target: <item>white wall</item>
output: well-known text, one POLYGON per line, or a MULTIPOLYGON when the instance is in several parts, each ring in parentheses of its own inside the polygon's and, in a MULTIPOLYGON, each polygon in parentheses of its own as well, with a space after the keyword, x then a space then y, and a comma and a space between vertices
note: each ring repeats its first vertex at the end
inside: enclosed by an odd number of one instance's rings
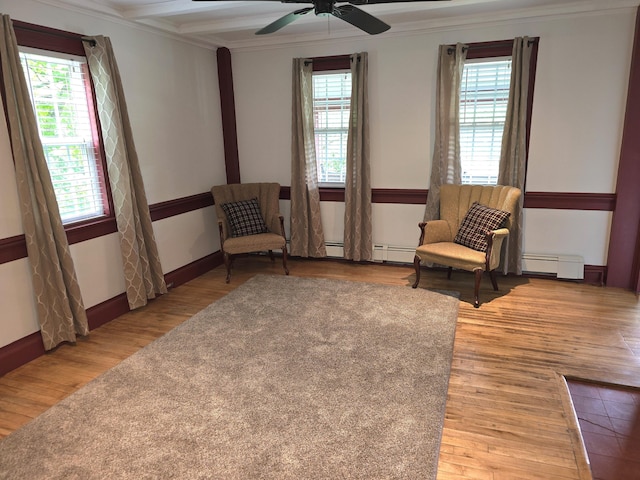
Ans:
MULTIPOLYGON (((161 202, 208 191, 212 185, 226 182, 225 172, 216 58, 214 51, 151 32, 143 28, 55 8, 27 0, 0 0, 0 12, 19 20, 83 34, 102 34, 111 38, 119 66, 149 203, 161 202)), ((153 222, 165 274, 220 249, 213 208, 209 208, 153 222)), ((86 308, 90 307, 122 293, 124 286, 117 234, 113 234, 72 245, 71 250, 86 308)), ((0 265, 0 348, 38 330, 27 258, 0 265)), ((23 233, 20 217, 11 154, 4 117, 0 116, 0 239, 23 233)))
MULTIPOLYGON (((386 34, 379 37, 276 48, 241 49, 232 51, 242 181, 267 179, 290 185, 291 58, 369 52, 370 110, 372 188, 428 188, 432 146, 438 44, 491 41, 528 35, 540 37, 527 183, 527 191, 614 193, 634 29, 635 9, 611 12, 515 21, 508 24, 444 29, 436 32, 407 35, 386 34)), ((525 213, 525 252, 582 255, 586 264, 605 265, 611 216, 609 212, 529 210, 525 213)), ((417 224, 425 211, 417 206, 373 205, 374 243, 414 247, 418 238, 417 224)), ((323 223, 327 240, 342 240, 342 204, 322 202, 323 223)))
MULTIPOLYGON (((634 26, 635 8, 604 14, 551 17, 491 26, 466 26, 410 35, 389 33, 381 36, 292 46, 233 50, 232 58, 242 181, 290 182, 291 58, 332 55, 368 51, 370 58, 370 87, 372 182, 374 188, 428 188, 432 144, 437 46, 443 43, 493 41, 524 35, 539 36, 540 40, 527 185, 528 191, 614 193, 634 26)), ((208 191, 211 185, 225 182, 223 147, 215 52, 136 27, 24 0, 0 0, 0 11, 20 20, 84 34, 103 34, 111 37, 118 60, 150 204, 208 191)), ((608 212, 529 210, 525 212, 525 251, 533 253, 581 254, 587 264, 605 265, 611 216, 608 212)), ((212 207, 155 222, 154 226, 164 270, 168 272, 219 249, 212 207)), ((71 246, 87 308, 124 292, 117 235, 110 235, 71 246)), ((38 330, 27 258, 0 265, 0 347, 38 330)), ((415 247, 422 206, 376 204, 373 208, 374 243, 415 247)), ((4 118, 0 119, 0 239, 22 234, 11 156, 4 118)), ((323 202, 322 211, 326 237, 330 241, 341 241, 343 204, 323 202)), ((288 218, 289 202, 281 202, 282 212, 288 218)))

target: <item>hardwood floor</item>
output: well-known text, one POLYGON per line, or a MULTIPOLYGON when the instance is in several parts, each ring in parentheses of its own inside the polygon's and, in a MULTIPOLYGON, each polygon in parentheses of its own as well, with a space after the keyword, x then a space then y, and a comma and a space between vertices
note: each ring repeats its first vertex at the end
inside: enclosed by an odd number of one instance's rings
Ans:
MULTIPOLYGON (((439 465, 439 479, 590 479, 589 467, 582 455, 579 432, 568 398, 564 376, 640 387, 640 303, 635 295, 628 291, 544 279, 498 278, 501 292, 493 292, 488 278, 483 279, 480 309, 473 309, 473 279, 470 274, 454 272, 451 282, 446 280, 446 272, 424 270, 420 287, 461 291, 461 298, 439 465)), ((0 378, 0 436, 5 436, 102 373, 258 273, 282 274, 281 263, 253 257, 237 259, 230 285, 224 283, 224 268, 220 267, 171 291, 142 309, 127 314, 95 330, 75 346, 66 345, 0 378)), ((414 277, 412 266, 363 265, 329 261, 291 260, 291 275, 331 278, 410 286, 414 277)))

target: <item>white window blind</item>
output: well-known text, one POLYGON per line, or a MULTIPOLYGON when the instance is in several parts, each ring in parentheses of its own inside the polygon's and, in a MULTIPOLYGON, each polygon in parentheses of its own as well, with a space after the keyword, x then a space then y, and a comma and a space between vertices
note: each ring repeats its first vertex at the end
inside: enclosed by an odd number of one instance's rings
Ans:
POLYGON ((488 61, 469 61, 465 63, 462 81, 460 104, 460 141, 462 176, 462 183, 471 184, 497 184, 502 139, 509 96, 511 69, 511 58, 488 61))
POLYGON ((29 51, 21 51, 20 55, 37 121, 39 132, 54 188, 62 220, 65 224, 89 218, 105 215, 107 211, 107 203, 102 170, 98 163, 99 156, 97 150, 98 142, 95 138, 91 120, 92 110, 89 106, 91 100, 85 59, 81 58, 60 58, 46 54, 33 53, 30 48, 29 51))
POLYGON ((333 183, 344 184, 345 180, 348 130, 350 107, 351 85, 351 73, 347 72, 313 74, 313 106, 316 154, 318 169, 318 183, 333 183))

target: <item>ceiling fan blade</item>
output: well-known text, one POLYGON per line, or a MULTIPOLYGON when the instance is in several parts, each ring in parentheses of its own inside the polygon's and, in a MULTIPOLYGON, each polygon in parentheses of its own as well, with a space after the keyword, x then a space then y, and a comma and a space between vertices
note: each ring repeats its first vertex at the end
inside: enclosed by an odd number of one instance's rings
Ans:
POLYGON ((390 26, 377 18, 362 10, 352 5, 342 5, 334 8, 331 14, 372 35, 381 33, 390 29, 390 26))
POLYGON ((296 19, 314 9, 312 7, 308 7, 293 12, 286 15, 282 17, 254 33, 257 35, 268 34, 275 32, 296 20, 296 19))
POLYGON ((352 4, 357 5, 379 4, 390 3, 422 2, 431 1, 451 1, 449 0, 352 0, 345 0, 352 4))

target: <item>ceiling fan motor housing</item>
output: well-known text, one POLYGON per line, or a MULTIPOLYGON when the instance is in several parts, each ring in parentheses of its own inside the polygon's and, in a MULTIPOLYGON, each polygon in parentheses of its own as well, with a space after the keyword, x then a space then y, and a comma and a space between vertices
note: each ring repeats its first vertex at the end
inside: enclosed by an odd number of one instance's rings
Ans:
POLYGON ((316 15, 323 16, 331 15, 334 9, 335 4, 335 0, 316 0, 314 3, 314 8, 315 6, 314 12, 316 15))

